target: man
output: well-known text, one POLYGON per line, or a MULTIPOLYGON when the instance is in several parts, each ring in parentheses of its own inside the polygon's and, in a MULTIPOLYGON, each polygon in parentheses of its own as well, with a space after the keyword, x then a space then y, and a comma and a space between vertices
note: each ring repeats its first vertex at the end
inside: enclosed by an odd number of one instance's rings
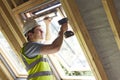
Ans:
MULTIPOLYGON (((46 58, 44 58, 44 55, 51 54, 55 53, 60 50, 61 44, 62 46, 64 31, 65 33, 68 27, 66 22, 62 25, 58 34, 58 37, 50 44, 45 44, 41 43, 43 39, 43 32, 40 25, 38 25, 38 23, 34 20, 28 20, 24 25, 24 33, 28 41, 29 42, 25 43, 23 48, 22 49, 22 58, 26 66, 26 68, 28 72, 28 80, 53 80, 53 76, 48 63, 46 58)), ((44 17, 45 24, 46 22, 46 27, 50 26, 49 25, 50 19, 49 17, 45 18, 44 17)), ((50 33, 46 33, 46 37, 47 35, 48 34, 50 33)))

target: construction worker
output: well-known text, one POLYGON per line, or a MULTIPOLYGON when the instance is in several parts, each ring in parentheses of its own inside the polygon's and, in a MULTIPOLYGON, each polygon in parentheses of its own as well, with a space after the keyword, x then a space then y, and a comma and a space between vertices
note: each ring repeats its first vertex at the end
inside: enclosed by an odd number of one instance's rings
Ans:
MULTIPOLYGON (((66 31, 68 27, 67 23, 62 24, 60 28, 60 30, 58 34, 58 37, 50 44, 44 44, 42 43, 43 37, 43 30, 42 30, 40 25, 34 20, 27 20, 26 23, 25 23, 23 28, 25 37, 27 38, 28 42, 24 44, 23 48, 22 49, 22 58, 26 66, 26 68, 28 72, 28 80, 54 80, 53 77, 53 73, 52 73, 49 65, 47 60, 44 56, 44 55, 51 54, 55 53, 60 50, 63 40, 63 36, 66 31)), ((45 24, 46 22, 46 27, 48 27, 50 23, 51 19, 50 17, 45 17, 44 20, 45 24)))

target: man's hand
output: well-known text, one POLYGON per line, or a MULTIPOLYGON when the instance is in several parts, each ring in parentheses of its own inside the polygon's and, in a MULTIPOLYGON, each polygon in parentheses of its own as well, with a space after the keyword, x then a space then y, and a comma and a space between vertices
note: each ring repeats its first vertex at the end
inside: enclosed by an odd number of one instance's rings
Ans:
POLYGON ((50 19, 52 18, 48 16, 43 19, 46 25, 48 24, 49 25, 52 19, 50 19))
POLYGON ((61 30, 61 31, 66 32, 68 29, 68 23, 64 23, 63 25, 62 23, 61 30))
POLYGON ((63 25, 62 23, 60 30, 59 35, 63 35, 68 29, 68 23, 64 23, 63 25))

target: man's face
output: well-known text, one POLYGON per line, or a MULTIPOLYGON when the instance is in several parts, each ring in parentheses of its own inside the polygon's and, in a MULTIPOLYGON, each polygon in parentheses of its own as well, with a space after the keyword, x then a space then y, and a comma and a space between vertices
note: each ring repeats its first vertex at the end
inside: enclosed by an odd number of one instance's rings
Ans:
POLYGON ((43 31, 39 25, 38 28, 37 26, 34 30, 33 36, 34 40, 39 41, 43 40, 43 31))

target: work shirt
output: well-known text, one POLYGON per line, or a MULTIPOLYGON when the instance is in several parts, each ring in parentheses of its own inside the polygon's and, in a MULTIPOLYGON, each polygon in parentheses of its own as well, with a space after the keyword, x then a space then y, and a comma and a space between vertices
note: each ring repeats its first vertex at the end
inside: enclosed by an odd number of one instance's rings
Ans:
POLYGON ((53 80, 53 77, 50 67, 46 58, 45 59, 41 53, 40 55, 40 50, 43 45, 43 44, 36 42, 29 42, 25 44, 22 51, 23 57, 22 57, 29 75, 28 74, 28 79, 31 80, 53 80), (31 65, 32 63, 32 67, 31 65))
POLYGON ((27 44, 26 42, 24 49, 24 53, 27 57, 31 58, 36 56, 40 54, 40 50, 43 44, 36 42, 28 42, 27 44))

